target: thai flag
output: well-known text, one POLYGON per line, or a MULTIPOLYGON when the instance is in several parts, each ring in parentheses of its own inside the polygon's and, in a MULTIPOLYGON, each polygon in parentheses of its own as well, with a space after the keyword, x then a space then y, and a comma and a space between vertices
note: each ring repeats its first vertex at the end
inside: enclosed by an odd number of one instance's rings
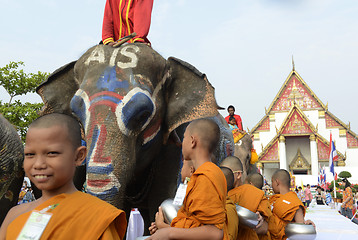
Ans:
POLYGON ((333 141, 332 140, 332 135, 330 132, 330 145, 329 162, 330 172, 332 172, 333 176, 335 176, 334 165, 334 161, 337 161, 338 159, 338 157, 336 149, 333 141))

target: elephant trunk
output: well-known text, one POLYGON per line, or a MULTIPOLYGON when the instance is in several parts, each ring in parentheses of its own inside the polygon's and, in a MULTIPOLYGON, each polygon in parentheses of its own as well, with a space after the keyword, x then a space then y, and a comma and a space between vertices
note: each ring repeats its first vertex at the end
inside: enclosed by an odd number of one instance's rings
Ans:
POLYGON ((130 160, 135 158, 131 154, 130 149, 134 149, 134 141, 124 135, 118 136, 118 131, 113 131, 106 128, 114 127, 113 124, 107 123, 103 123, 94 125, 87 137, 88 148, 87 161, 87 176, 86 174, 87 192, 119 208, 125 208, 125 190, 127 186, 128 179, 133 171, 133 161, 130 160))

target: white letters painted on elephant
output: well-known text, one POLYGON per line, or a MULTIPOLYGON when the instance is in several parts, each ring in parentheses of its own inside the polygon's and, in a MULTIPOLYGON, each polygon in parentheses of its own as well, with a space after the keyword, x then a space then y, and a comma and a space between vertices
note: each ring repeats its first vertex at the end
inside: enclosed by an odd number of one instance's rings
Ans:
MULTIPOLYGON (((138 56, 135 54, 140 51, 139 47, 134 45, 127 45, 122 48, 115 48, 109 58, 109 65, 111 66, 115 66, 115 64, 117 57, 119 51, 121 55, 122 55, 130 59, 126 62, 118 61, 116 65, 122 69, 133 68, 137 67, 138 60, 138 56)), ((103 63, 105 63, 106 59, 105 53, 103 47, 103 45, 99 45, 98 47, 94 48, 87 60, 85 62, 86 65, 88 65, 92 62, 103 63)))
POLYGON ((138 58, 136 54, 127 50, 132 49, 132 51, 137 52, 139 51, 139 48, 137 46, 133 45, 128 45, 124 47, 123 47, 120 52, 123 55, 131 59, 130 62, 119 62, 118 61, 117 66, 123 69, 130 68, 134 68, 136 67, 138 62, 138 58))
POLYGON ((98 47, 94 48, 94 49, 91 53, 87 60, 85 62, 86 66, 87 65, 91 64, 89 63, 95 61, 99 63, 104 63, 105 61, 105 56, 103 48, 103 45, 99 45, 98 47))

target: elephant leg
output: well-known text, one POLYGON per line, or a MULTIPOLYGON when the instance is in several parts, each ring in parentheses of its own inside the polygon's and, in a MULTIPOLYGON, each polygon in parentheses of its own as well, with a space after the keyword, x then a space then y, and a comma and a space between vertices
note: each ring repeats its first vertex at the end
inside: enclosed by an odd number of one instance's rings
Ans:
POLYGON ((159 160, 151 188, 151 190, 148 195, 148 204, 149 220, 145 227, 149 228, 151 221, 155 221, 155 215, 158 210, 158 208, 163 201, 169 198, 174 198, 177 186, 177 180, 179 175, 179 171, 180 159, 181 148, 174 144, 167 144, 161 152, 161 157, 159 160))
POLYGON ((151 222, 155 221, 155 219, 152 219, 149 212, 149 209, 145 208, 138 208, 138 210, 139 210, 142 217, 144 221, 144 231, 143 236, 147 236, 150 235, 149 229, 148 229, 151 224, 151 222))

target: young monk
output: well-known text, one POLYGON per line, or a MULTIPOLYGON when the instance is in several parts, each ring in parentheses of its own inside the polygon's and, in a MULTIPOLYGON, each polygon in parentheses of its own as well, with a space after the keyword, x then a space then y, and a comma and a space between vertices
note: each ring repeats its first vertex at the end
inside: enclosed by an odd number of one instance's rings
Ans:
MULTIPOLYGON (((159 207, 159 211, 156 213, 155 222, 152 222, 150 227, 149 228, 150 234, 154 234, 158 229, 163 228, 170 227, 170 222, 169 224, 164 221, 164 216, 161 207, 159 207)), ((190 178, 195 171, 195 169, 192 161, 190 160, 183 160, 183 163, 181 171, 181 182, 183 183, 186 181, 184 180, 190 181, 190 178)))
POLYGON ((310 224, 314 225, 312 221, 309 220, 305 221, 304 218, 305 214, 305 210, 304 206, 301 201, 297 196, 295 192, 290 191, 290 185, 291 181, 289 173, 283 169, 279 169, 273 174, 272 179, 272 187, 275 194, 270 197, 270 203, 272 207, 272 211, 273 215, 270 219, 269 226, 269 230, 271 237, 271 239, 275 240, 288 239, 285 235, 285 228, 288 223, 292 222, 310 224))
POLYGON ((18 238, 25 239, 43 239, 123 239, 126 228, 126 220, 124 212, 105 202, 93 196, 77 191, 73 183, 73 179, 76 167, 82 163, 86 156, 86 147, 81 146, 80 126, 75 118, 62 114, 50 114, 39 118, 31 124, 26 136, 24 167, 26 174, 38 189, 42 190, 42 197, 32 202, 16 206, 9 211, 0 229, 0 239, 14 239, 18 238), (35 226, 33 218, 42 220, 40 225, 35 226))
POLYGON ((255 230, 241 224, 239 223, 238 238, 243 239, 269 239, 268 230, 268 221, 272 214, 270 208, 268 200, 265 196, 264 192, 260 190, 254 186, 249 184, 242 184, 243 178, 242 180, 243 167, 241 162, 238 158, 234 156, 230 156, 223 160, 221 165, 229 168, 233 171, 235 179, 234 184, 234 188, 228 192, 228 196, 232 199, 234 203, 248 209, 253 212, 257 213, 259 217, 259 222, 255 230))
MULTIPOLYGON (((230 240, 236 240, 238 235, 238 232, 239 220, 234 202, 227 196, 226 201, 227 221, 227 227, 228 235, 230 240)), ((220 167, 225 176, 227 184, 227 189, 228 193, 232 188, 233 190, 234 182, 234 175, 231 169, 226 167, 220 167)))
POLYGON ((264 182, 263 176, 261 174, 257 173, 253 173, 248 175, 245 181, 245 183, 250 184, 256 187, 261 190, 262 190, 264 182))
POLYGON ((185 131, 182 146, 183 157, 187 160, 191 160, 196 170, 191 177, 187 187, 183 205, 178 212, 177 217, 173 219, 170 227, 158 229, 149 239, 193 239, 197 240, 202 239, 228 239, 225 229, 226 229, 226 212, 225 207, 227 187, 225 177, 221 170, 215 164, 211 162, 211 156, 219 140, 220 135, 220 131, 216 123, 207 119, 199 119, 190 123, 185 131))

